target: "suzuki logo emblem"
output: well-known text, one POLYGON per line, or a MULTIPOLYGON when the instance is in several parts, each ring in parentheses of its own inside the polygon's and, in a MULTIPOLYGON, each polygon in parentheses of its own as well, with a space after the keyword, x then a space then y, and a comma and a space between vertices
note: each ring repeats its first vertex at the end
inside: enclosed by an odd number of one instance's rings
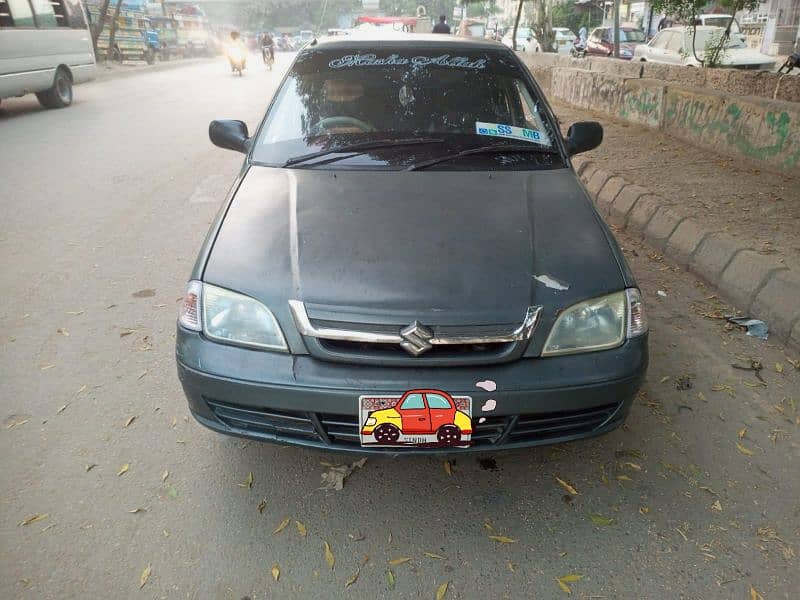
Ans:
POLYGON ((433 331, 415 320, 412 324, 402 329, 400 333, 403 340, 400 344, 403 349, 413 356, 417 356, 431 349, 433 345, 429 342, 434 336, 433 331))

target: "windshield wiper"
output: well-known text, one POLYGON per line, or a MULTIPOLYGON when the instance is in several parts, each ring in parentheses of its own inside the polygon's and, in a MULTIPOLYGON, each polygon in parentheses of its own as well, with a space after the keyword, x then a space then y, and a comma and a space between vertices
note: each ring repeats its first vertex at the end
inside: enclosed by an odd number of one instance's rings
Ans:
POLYGON ((454 154, 440 156, 417 163, 413 164, 405 169, 407 171, 420 170, 440 163, 445 162, 469 155, 499 153, 527 152, 549 154, 559 154, 555 149, 541 146, 537 146, 529 143, 530 144, 497 144, 477 147, 466 149, 454 154))
POLYGON ((411 138, 391 139, 387 138, 340 146, 290 158, 282 165, 285 168, 310 160, 332 154, 347 153, 354 155, 362 153, 368 150, 401 146, 428 144, 444 142, 438 138, 411 138))

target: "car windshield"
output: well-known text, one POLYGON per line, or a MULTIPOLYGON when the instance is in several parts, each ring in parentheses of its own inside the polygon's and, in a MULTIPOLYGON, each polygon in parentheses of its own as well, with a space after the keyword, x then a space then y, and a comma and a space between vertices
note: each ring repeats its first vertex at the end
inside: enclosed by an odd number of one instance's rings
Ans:
MULTIPOLYGON (((527 164, 557 161, 550 122, 534 89, 528 86, 514 57, 504 51, 459 51, 457 55, 441 48, 389 49, 378 52, 359 52, 348 49, 308 49, 299 56, 276 96, 253 148, 252 161, 270 166, 297 165, 308 167, 324 163, 336 168, 366 166, 399 168, 443 155, 492 144, 529 145, 532 149, 551 151, 524 153, 517 169, 527 164), (351 155, 336 154, 337 148, 346 153, 349 146, 351 155)), ((462 165, 468 162, 494 160, 489 154, 463 156, 457 162, 462 165)))
MULTIPOLYGON (((645 40, 644 32, 640 30, 636 29, 620 29, 620 42, 644 42, 645 40)), ((609 29, 609 39, 613 41, 614 34, 613 33, 613 29, 609 29)))

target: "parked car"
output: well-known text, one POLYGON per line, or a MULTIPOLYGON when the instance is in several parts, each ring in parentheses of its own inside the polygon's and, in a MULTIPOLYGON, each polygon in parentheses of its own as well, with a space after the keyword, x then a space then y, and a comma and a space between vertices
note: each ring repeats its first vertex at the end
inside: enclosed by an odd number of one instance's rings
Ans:
MULTIPOLYGON (((697 26, 694 35, 694 47, 697 51, 692 53, 693 27, 674 27, 661 30, 648 44, 638 46, 634 53, 634 60, 696 67, 701 65, 707 48, 722 37, 724 29, 720 27, 697 26)), ((775 66, 775 59, 750 48, 737 36, 732 35, 727 42, 718 66, 722 67, 742 69, 772 70, 775 66)))
POLYGON ((328 36, 300 50, 254 135, 242 121, 212 121, 208 131, 213 144, 245 154, 242 169, 207 236, 184 294, 176 335, 177 369, 191 412, 201 424, 222 433, 281 443, 357 452, 493 451, 573 440, 609 431, 623 424, 643 380, 648 360, 647 327, 642 296, 611 231, 599 216, 571 164, 571 156, 598 146, 603 128, 596 122, 573 123, 565 139, 539 86, 516 54, 492 40, 400 33, 391 40, 328 36), (362 398, 398 397, 416 389, 445 391, 451 398, 470 400, 461 410, 471 417, 469 446, 453 448, 420 444, 385 448, 363 444, 362 398))
MULTIPOLYGON (((526 27, 520 27, 517 29, 516 40, 516 50, 523 52, 527 52, 530 48, 531 52, 535 46, 532 30, 526 27)), ((509 48, 513 48, 513 43, 512 39, 513 35, 513 26, 505 34, 501 40, 503 44, 509 48)))
MULTIPOLYGON (((614 31, 613 27, 598 27, 593 30, 589 36, 587 42, 587 54, 591 56, 612 56, 614 48, 614 31)), ((636 46, 645 43, 645 33, 639 29, 625 27, 620 29, 620 58, 630 60, 633 56, 636 46)))
POLYGON ((555 51, 560 54, 570 54, 572 50, 572 47, 577 36, 569 28, 553 28, 555 35, 555 51))

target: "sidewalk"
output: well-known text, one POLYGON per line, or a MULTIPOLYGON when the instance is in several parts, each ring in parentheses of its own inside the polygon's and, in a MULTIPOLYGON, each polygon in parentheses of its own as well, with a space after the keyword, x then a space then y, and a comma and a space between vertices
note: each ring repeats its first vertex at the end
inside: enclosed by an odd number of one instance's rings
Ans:
POLYGON ((110 62, 104 62, 98 61, 97 64, 95 81, 101 82, 147 72, 155 72, 201 64, 220 59, 220 57, 202 57, 198 58, 176 59, 161 62, 157 62, 153 65, 149 65, 143 62, 125 62, 121 64, 110 62))
POLYGON ((641 233, 651 245, 718 288, 722 296, 742 311, 767 321, 778 339, 800 345, 800 179, 765 172, 741 162, 687 144, 658 131, 615 120, 606 115, 578 109, 554 101, 552 105, 565 130, 576 120, 597 120, 603 124, 605 135, 601 147, 576 158, 582 177, 601 212, 614 226, 627 228, 641 233))

